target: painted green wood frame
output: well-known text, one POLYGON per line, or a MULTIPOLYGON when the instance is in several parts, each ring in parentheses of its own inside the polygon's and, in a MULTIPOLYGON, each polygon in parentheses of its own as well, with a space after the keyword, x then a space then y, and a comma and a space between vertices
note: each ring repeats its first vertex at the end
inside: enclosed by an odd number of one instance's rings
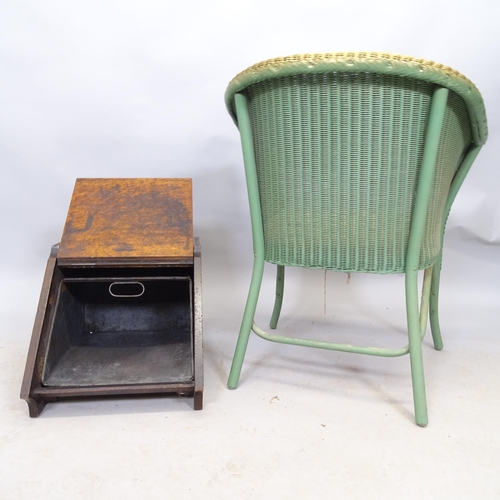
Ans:
MULTIPOLYGON (((232 389, 237 387, 251 329, 263 339, 275 342, 310 347, 379 356, 394 357, 410 353, 410 358, 416 423, 424 427, 428 421, 422 355, 422 340, 425 334, 429 313, 433 339, 435 348, 439 350, 443 348, 438 319, 438 298, 442 251, 442 238, 440 255, 435 265, 425 269, 420 311, 418 301, 418 266, 430 192, 433 180, 441 129, 449 91, 445 88, 437 86, 433 93, 429 120, 426 132, 424 151, 413 213, 406 261, 405 278, 407 321, 409 344, 399 349, 389 349, 360 346, 288 337, 266 333, 254 323, 254 318, 264 270, 264 237, 252 133, 247 98, 243 93, 237 93, 234 97, 234 101, 238 125, 240 131, 250 209, 253 241, 254 263, 250 287, 227 386, 232 389)), ((460 187, 481 147, 477 145, 472 144, 455 175, 450 189, 444 211, 442 234, 452 204, 460 187)), ((284 266, 277 265, 276 298, 270 323, 270 327, 274 329, 278 322, 283 298, 284 280, 284 266)))

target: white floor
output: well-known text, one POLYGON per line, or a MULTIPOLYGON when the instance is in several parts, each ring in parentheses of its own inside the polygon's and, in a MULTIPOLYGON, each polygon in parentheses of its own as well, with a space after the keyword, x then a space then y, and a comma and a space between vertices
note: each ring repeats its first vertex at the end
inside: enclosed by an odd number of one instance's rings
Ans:
MULTIPOLYGON (((23 306, 3 301, 3 330, 9 329, 0 343, 0 499, 155 498, 192 499, 405 498, 482 499, 500 498, 500 306, 498 249, 486 249, 484 255, 471 243, 462 254, 448 253, 443 274, 441 319, 445 349, 439 353, 432 348, 430 333, 423 342, 430 424, 424 429, 413 424, 413 408, 408 357, 386 359, 271 344, 252 335, 238 390, 229 391, 225 386, 244 300, 246 280, 224 275, 206 259, 204 278, 205 334, 205 409, 195 413, 191 399, 162 398, 101 400, 48 404, 39 419, 29 419, 26 404, 18 398, 34 311, 32 298, 23 306), (473 247, 475 257, 466 254, 473 247)), ((345 275, 328 273, 326 290, 327 308, 324 312, 323 272, 290 271, 280 330, 289 333, 306 331, 342 341, 398 347, 405 344, 403 278, 353 275, 348 286, 345 275)), ((272 279, 266 281, 258 321, 264 328, 269 315, 272 279)), ((8 283, 9 294, 16 295, 23 284, 8 283)))

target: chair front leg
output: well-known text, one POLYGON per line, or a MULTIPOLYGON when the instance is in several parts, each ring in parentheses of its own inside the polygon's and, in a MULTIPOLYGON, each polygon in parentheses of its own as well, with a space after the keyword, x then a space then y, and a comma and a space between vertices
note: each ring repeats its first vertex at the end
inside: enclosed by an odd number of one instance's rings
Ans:
POLYGON ((425 336, 428 322, 429 318, 429 307, 430 291, 432 283, 433 267, 432 266, 425 269, 422 287, 422 291, 420 305, 420 314, 419 312, 420 326, 421 338, 423 342, 425 336))
POLYGON ((271 329, 275 329, 277 325, 279 319, 282 306, 284 291, 284 278, 285 278, 283 265, 277 265, 276 286, 275 302, 271 318, 269 325, 271 329))
POLYGON ((430 302, 430 322, 432 335, 434 346, 436 350, 443 350, 443 344, 440 327, 438 310, 439 302, 439 298, 440 276, 442 264, 442 251, 441 251, 437 260, 433 267, 434 267, 431 287, 430 302))
POLYGON ((251 330, 253 323, 262 281, 264 268, 264 259, 255 255, 251 281, 247 300, 233 359, 228 382, 228 388, 235 389, 238 384, 251 330))

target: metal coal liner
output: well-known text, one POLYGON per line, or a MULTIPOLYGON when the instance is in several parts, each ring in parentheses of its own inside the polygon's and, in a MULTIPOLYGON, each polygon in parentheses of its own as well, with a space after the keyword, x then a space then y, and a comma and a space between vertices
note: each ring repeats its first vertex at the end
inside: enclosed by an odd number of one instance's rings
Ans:
POLYGON ((54 313, 51 319, 48 344, 42 376, 42 384, 46 386, 63 387, 99 386, 125 384, 170 383, 186 382, 193 379, 193 365, 192 286, 190 277, 174 277, 66 278, 59 285, 54 313))

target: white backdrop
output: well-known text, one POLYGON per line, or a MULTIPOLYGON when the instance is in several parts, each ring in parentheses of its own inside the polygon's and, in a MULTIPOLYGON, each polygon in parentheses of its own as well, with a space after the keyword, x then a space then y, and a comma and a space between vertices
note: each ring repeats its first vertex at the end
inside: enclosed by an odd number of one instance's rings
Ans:
MULTIPOLYGON (((267 0, 192 2, 154 1, 96 1, 74 2, 49 0, 42 2, 2 2, 0 9, 0 112, 1 212, 2 319, 0 337, 29 338, 49 246, 59 241, 76 177, 192 177, 194 181, 195 225, 203 245, 206 316, 219 308, 242 308, 251 266, 251 238, 238 133, 225 110, 223 95, 229 81, 237 72, 262 59, 295 53, 358 50, 395 52, 431 59, 453 67, 474 81, 484 96, 491 134, 456 202, 449 221, 447 244, 498 263, 500 239, 500 181, 498 176, 500 95, 498 4, 495 0, 421 0, 417 2, 355 0, 348 2, 310 0, 306 2, 267 0), (239 280, 238 265, 246 272, 239 280)), ((483 279, 498 292, 497 279, 487 273, 472 284, 477 287, 483 279)))
MULTIPOLYGON (((46 0, 42 1, 0 0, 0 280, 0 498, 4 499, 47 498, 54 499, 93 498, 256 499, 497 498, 500 493, 500 411, 498 384, 500 377, 500 203, 499 199, 500 37, 498 0, 306 0, 193 0, 46 0), (425 430, 414 425, 408 357, 390 360, 271 344, 251 337, 238 391, 224 389, 249 282, 252 257, 250 228, 239 136, 225 109, 222 95, 234 74, 263 59, 297 53, 353 50, 386 51, 434 60, 455 68, 475 82, 485 99, 491 137, 480 154, 453 207, 445 243, 441 301, 441 319, 445 350, 433 351, 429 333, 423 344, 431 424, 425 430), (76 177, 158 177, 193 177, 196 233, 203 241, 205 404, 203 412, 193 412, 190 401, 171 398, 49 404, 40 419, 30 420, 19 390, 49 247, 60 239, 76 177)), ((406 342, 403 277, 353 275, 348 286, 344 275, 329 272, 325 288, 323 271, 289 270, 280 327, 292 335, 307 329, 336 341, 398 347, 406 342)), ((272 273, 267 274, 257 320, 264 327, 272 304, 272 273)))

